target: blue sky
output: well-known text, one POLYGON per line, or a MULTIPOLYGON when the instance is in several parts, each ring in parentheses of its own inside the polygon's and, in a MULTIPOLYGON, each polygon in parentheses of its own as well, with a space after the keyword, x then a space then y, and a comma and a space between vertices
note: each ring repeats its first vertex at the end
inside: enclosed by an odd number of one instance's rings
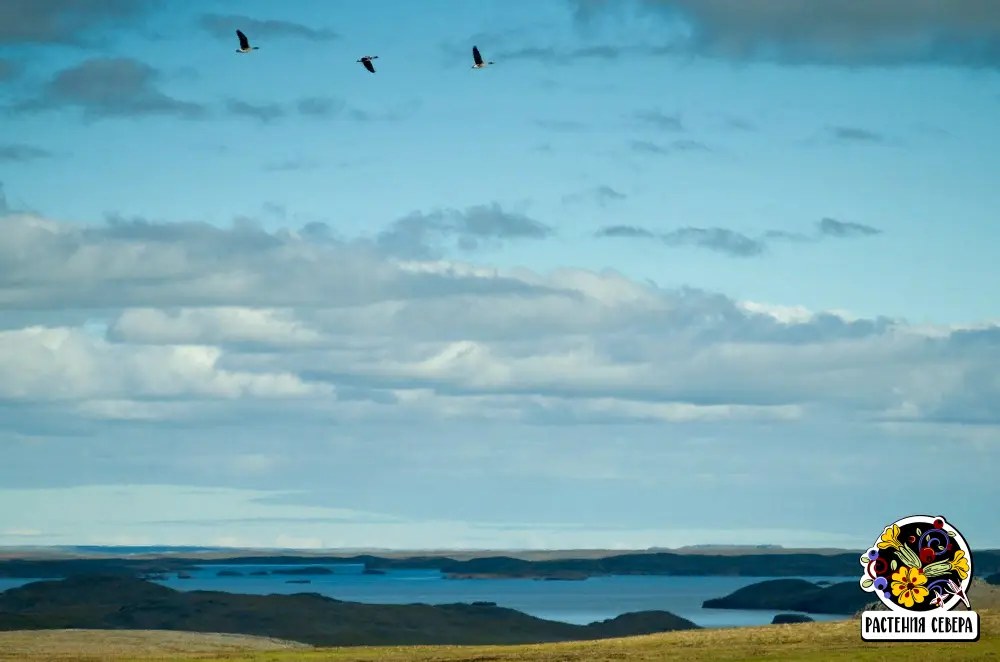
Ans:
POLYGON ((921 511, 948 516, 974 547, 1000 546, 992 509, 1000 447, 1000 310, 996 258, 1000 155, 1000 10, 958 0, 933 8, 886 0, 859 11, 855 2, 831 2, 811 18, 787 3, 675 0, 511 2, 438 0, 416 3, 136 2, 39 0, 0 7, 0 201, 0 544, 141 543, 415 547, 637 547, 713 543, 864 546, 891 520, 921 511), (260 49, 237 55, 237 27, 260 49), (496 65, 473 71, 471 45, 496 65), (378 54, 374 76, 354 60, 378 54))

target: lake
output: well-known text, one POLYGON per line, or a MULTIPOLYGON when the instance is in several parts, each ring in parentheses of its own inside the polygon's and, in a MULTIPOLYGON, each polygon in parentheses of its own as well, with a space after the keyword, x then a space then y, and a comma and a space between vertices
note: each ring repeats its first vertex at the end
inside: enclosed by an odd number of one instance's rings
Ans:
MULTIPOLYGON (((173 576, 157 583, 180 590, 207 590, 254 594, 316 592, 339 600, 381 604, 399 604, 416 603, 439 604, 480 601, 490 601, 541 618, 580 624, 612 618, 627 612, 664 609, 704 627, 736 627, 769 624, 777 611, 755 611, 702 609, 703 600, 725 596, 740 588, 769 578, 751 577, 606 576, 590 578, 584 581, 539 581, 528 579, 488 579, 446 580, 437 570, 388 570, 385 575, 363 575, 363 565, 321 565, 336 573, 331 575, 292 576, 284 575, 246 576, 248 572, 303 567, 299 565, 270 565, 229 564, 204 566, 190 571, 191 579, 179 579, 173 576), (218 577, 216 572, 231 569, 245 574, 240 577, 218 577), (310 579, 310 584, 288 584, 288 579, 310 579)), ((810 581, 847 582, 847 577, 802 577, 810 581)), ((0 579, 0 590, 33 581, 0 579)), ((839 620, 846 616, 813 615, 814 620, 839 620)))

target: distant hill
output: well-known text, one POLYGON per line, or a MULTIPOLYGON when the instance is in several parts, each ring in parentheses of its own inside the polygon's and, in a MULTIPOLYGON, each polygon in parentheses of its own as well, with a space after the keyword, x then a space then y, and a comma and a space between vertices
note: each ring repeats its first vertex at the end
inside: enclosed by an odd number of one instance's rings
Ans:
POLYGON ((694 623, 665 611, 636 612, 583 626, 544 620, 514 610, 487 604, 415 605, 376 605, 340 601, 313 593, 259 596, 207 591, 179 591, 139 579, 117 575, 81 575, 64 580, 35 582, 0 593, 0 630, 57 629, 167 630, 241 634, 269 637, 323 646, 519 644, 601 639, 699 628, 694 623))
MULTIPOLYGON (((857 576, 860 571, 858 560, 860 552, 830 554, 789 552, 781 553, 769 550, 754 554, 682 554, 669 552, 620 554, 600 557, 529 560, 508 556, 489 556, 462 560, 441 556, 388 557, 367 555, 348 556, 294 555, 268 555, 230 556, 223 554, 209 558, 174 555, 153 557, 0 559, 0 577, 37 579, 58 578, 81 574, 123 574, 137 576, 149 574, 188 571, 197 566, 284 564, 292 565, 359 564, 371 572, 398 569, 422 569, 437 570, 454 577, 501 578, 582 578, 605 575, 735 576, 760 577, 857 576)), ((1000 550, 975 551, 975 571, 978 576, 987 576, 1000 571, 1000 550)))

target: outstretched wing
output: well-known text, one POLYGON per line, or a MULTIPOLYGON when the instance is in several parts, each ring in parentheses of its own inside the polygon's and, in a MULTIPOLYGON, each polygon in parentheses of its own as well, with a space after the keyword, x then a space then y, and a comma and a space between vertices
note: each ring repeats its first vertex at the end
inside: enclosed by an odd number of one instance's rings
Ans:
POLYGON ((241 30, 237 29, 236 33, 238 37, 241 48, 245 49, 249 48, 249 44, 248 39, 244 33, 243 34, 241 30))
POLYGON ((473 46, 472 53, 473 51, 473 56, 475 64, 479 65, 483 64, 483 60, 481 56, 480 52, 477 46, 473 46))
POLYGON ((365 68, 372 73, 375 73, 375 69, 371 60, 372 59, 364 58, 362 62, 365 68))

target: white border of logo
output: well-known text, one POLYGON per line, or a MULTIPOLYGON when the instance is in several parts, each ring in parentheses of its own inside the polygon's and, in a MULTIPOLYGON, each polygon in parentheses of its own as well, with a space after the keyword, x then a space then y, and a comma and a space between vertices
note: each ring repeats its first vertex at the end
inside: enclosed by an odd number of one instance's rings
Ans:
MULTIPOLYGON (((907 609, 885 594, 886 589, 878 590, 873 584, 865 588, 864 582, 870 578, 865 567, 860 582, 863 591, 874 594, 890 611, 866 611, 862 613, 861 623, 862 639, 866 641, 979 641, 979 615, 972 610, 949 613, 963 602, 962 596, 953 592, 941 606, 925 611, 915 611, 907 609)), ((865 553, 878 549, 878 543, 884 533, 894 526, 900 527, 917 523, 925 523, 933 528, 933 520, 940 519, 944 523, 942 529, 957 542, 960 549, 964 551, 969 567, 968 575, 960 583, 961 594, 966 595, 973 578, 973 562, 971 550, 961 533, 942 516, 915 515, 902 518, 883 528, 875 542, 865 553)))

